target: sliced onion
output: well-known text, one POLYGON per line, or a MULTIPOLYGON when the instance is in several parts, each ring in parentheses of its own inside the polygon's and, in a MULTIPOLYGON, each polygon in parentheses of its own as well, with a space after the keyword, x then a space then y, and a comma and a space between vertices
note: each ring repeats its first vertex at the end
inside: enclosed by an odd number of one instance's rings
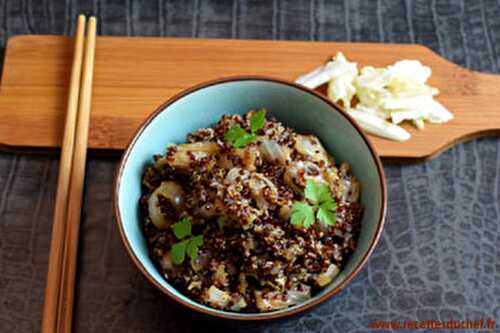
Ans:
POLYGON ((214 282, 224 286, 227 285, 228 281, 228 275, 226 271, 225 266, 224 264, 219 264, 214 274, 213 273, 213 278, 214 282))
POLYGON ((234 149, 234 155, 238 157, 241 161, 242 164, 244 168, 250 171, 255 171, 256 169, 256 163, 260 153, 257 147, 253 146, 248 146, 244 148, 234 149))
POLYGON ((169 221, 163 213, 161 212, 159 200, 158 196, 160 195, 164 197, 169 200, 172 205, 176 208, 181 207, 184 202, 184 192, 181 186, 176 183, 172 181, 165 181, 160 184, 160 186, 153 191, 148 200, 148 206, 149 216, 152 222, 156 227, 160 229, 164 229, 168 227, 173 221, 169 221))
POLYGON ((267 209, 270 204, 264 195, 264 189, 269 189, 273 195, 274 201, 278 201, 278 191, 275 185, 266 177, 262 174, 256 172, 249 180, 248 184, 252 194, 252 196, 256 202, 257 206, 261 209, 267 209))
POLYGON ((159 168, 166 164, 174 168, 183 170, 184 169, 188 169, 191 167, 193 160, 196 161, 201 159, 207 156, 215 154, 219 151, 220 147, 216 143, 212 142, 197 142, 195 143, 181 144, 176 146, 176 150, 172 158, 165 158, 159 159, 156 163, 156 167, 159 168))
POLYGON ((269 302, 262 297, 262 292, 256 290, 254 293, 256 305, 259 310, 263 312, 269 311, 271 308, 269 302))
POLYGON ((200 280, 196 280, 191 282, 190 283, 187 288, 187 290, 194 290, 192 289, 200 290, 202 286, 202 282, 200 280))
POLYGON ((225 308, 228 304, 230 302, 231 298, 230 294, 220 289, 213 285, 212 285, 204 295, 204 300, 213 306, 220 308, 225 308))
POLYGON ((288 307, 289 303, 285 300, 285 296, 281 293, 277 292, 269 292, 264 294, 260 291, 255 291, 255 295, 256 305, 259 310, 263 312, 267 311, 276 310, 288 307))
POLYGON ((354 177, 352 177, 350 183, 350 187, 348 191, 348 194, 347 201, 352 203, 360 201, 359 200, 360 192, 360 188, 361 186, 359 181, 354 177))
POLYGON ((312 135, 297 135, 295 139, 295 143, 294 147, 299 153, 305 156, 310 156, 312 160, 318 162, 320 161, 329 162, 329 157, 326 151, 320 142, 318 138, 312 135))
POLYGON ((199 216, 205 218, 211 218, 217 216, 221 212, 222 212, 224 207, 222 202, 220 199, 216 198, 212 201, 206 203, 200 206, 200 205, 195 204, 194 207, 193 211, 194 215, 199 216))
POLYGON ((163 255, 159 261, 159 263, 161 267, 164 271, 170 271, 175 268, 174 267, 171 257, 170 252, 168 252, 163 255))
POLYGON ((259 149, 261 153, 264 160, 269 163, 276 163, 282 165, 284 165, 286 161, 289 154, 285 152, 289 149, 279 145, 276 141, 272 140, 264 139, 260 141, 259 149))
MULTIPOLYGON (((292 163, 285 169, 284 178, 284 182, 294 190, 294 192, 298 193, 302 193, 302 189, 301 187, 297 185, 296 180, 298 175, 298 171, 299 169, 297 163, 292 163)), ((297 162, 301 164, 301 161, 297 162)), ((303 184, 300 185, 303 186, 303 184)))
POLYGON ((238 178, 238 176, 241 180, 245 180, 249 178, 250 173, 248 170, 237 167, 230 169, 225 178, 225 182, 229 184, 234 184, 238 178))
POLYGON ((360 201, 359 200, 361 183, 360 185, 359 181, 353 176, 347 176, 342 179, 342 184, 341 201, 344 202, 348 202, 352 203, 360 201))
POLYGON ((181 144, 177 146, 177 152, 194 152, 192 153, 200 152, 204 152, 210 154, 214 154, 218 152, 220 148, 217 143, 213 142, 195 142, 197 143, 193 143, 181 144))
POLYGON ((291 305, 298 304, 306 301, 311 298, 311 287, 304 284, 300 284, 300 285, 287 291, 288 303, 291 305))
POLYGON ((230 308, 230 310, 235 311, 239 311, 247 306, 247 304, 243 296, 239 295, 241 296, 236 297, 238 298, 234 301, 234 303, 230 308))
POLYGON ((325 179, 325 173, 320 170, 318 166, 314 163, 310 161, 296 161, 290 163, 285 170, 284 176, 284 180, 286 184, 290 186, 294 191, 298 193, 302 193, 305 185, 305 181, 308 179, 314 180, 318 182, 328 183, 325 179), (313 169, 317 171, 317 175, 311 175, 309 171, 313 169), (300 179, 300 175, 303 175, 304 179, 300 179))
POLYGON ((334 264, 330 264, 326 272, 322 273, 317 277, 316 281, 320 287, 323 287, 332 282, 335 277, 340 273, 340 269, 334 264))

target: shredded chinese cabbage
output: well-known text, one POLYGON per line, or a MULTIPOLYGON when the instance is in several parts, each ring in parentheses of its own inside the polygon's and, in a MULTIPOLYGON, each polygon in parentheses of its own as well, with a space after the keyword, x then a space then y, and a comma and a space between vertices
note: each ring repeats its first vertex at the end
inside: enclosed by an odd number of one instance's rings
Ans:
POLYGON ((424 122, 435 123, 444 123, 453 119, 453 114, 434 98, 440 91, 428 85, 427 81, 432 73, 431 69, 416 60, 402 60, 383 68, 377 68, 370 66, 363 67, 358 74, 357 63, 348 61, 340 51, 332 61, 308 74, 301 77, 296 81, 312 89, 328 82, 327 95, 332 101, 337 102, 341 101, 344 107, 363 129, 372 134, 393 140, 402 141, 408 140, 411 135, 398 124, 409 122, 419 129, 424 129, 424 122), (353 108, 353 102, 357 103, 353 108))

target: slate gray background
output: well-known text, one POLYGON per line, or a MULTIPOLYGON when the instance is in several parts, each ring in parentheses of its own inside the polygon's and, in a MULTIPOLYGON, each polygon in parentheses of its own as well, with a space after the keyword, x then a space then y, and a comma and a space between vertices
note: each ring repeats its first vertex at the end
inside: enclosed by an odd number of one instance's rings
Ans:
MULTIPOLYGON (((350 286, 328 302, 303 316, 272 323, 228 324, 201 318, 164 300, 158 292, 148 285, 127 257, 118 237, 111 210, 111 185, 117 159, 91 157, 89 161, 82 229, 75 330, 79 332, 183 332, 203 331, 330 332, 367 332, 369 320, 441 319, 495 319, 500 332, 500 193, 500 139, 492 138, 472 141, 450 149, 431 162, 414 165, 385 164, 389 193, 389 216, 380 243, 366 267, 350 286)), ((20 34, 72 34, 77 13, 95 13, 99 21, 99 33, 106 35, 135 35, 390 42, 424 44, 451 60, 471 69, 498 73, 500 64, 500 1, 429 1, 425 0, 303 1, 142 1, 136 0, 76 1, 0 0, 0 44, 3 50, 8 37, 20 34)), ((58 164, 57 157, 0 154, 0 332, 37 332, 40 324, 58 164)))

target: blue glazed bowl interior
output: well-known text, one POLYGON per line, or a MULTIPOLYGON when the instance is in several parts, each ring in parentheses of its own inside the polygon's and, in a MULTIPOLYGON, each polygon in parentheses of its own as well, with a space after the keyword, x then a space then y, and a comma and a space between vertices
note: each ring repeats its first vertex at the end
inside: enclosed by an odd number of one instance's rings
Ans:
MULTIPOLYGON (((142 226, 138 202, 141 194, 141 179, 144 168, 151 163, 153 154, 164 154, 166 146, 173 143, 184 143, 188 133, 199 128, 211 126, 224 114, 242 114, 252 109, 264 107, 268 109, 268 117, 273 116, 299 133, 316 135, 338 163, 345 161, 351 164, 354 174, 362 184, 361 202, 364 208, 361 231, 358 247, 336 279, 315 298, 319 297, 340 286, 356 270, 370 250, 381 228, 385 202, 382 178, 373 153, 369 148, 365 140, 351 123, 338 111, 325 101, 310 92, 282 82, 256 79, 238 79, 216 83, 201 88, 184 95, 167 106, 153 117, 137 135, 129 147, 121 166, 116 184, 117 218, 129 247, 146 272, 158 285, 193 306, 214 314, 228 314, 228 312, 214 309, 198 303, 176 291, 158 271, 148 254, 147 244, 142 231, 142 226)), ((244 319, 249 314, 237 313, 230 313, 232 317, 244 319)), ((291 308, 278 311, 289 312, 291 308)), ((266 317, 266 313, 257 315, 266 317)), ((294 307, 302 307, 303 303, 294 307)))

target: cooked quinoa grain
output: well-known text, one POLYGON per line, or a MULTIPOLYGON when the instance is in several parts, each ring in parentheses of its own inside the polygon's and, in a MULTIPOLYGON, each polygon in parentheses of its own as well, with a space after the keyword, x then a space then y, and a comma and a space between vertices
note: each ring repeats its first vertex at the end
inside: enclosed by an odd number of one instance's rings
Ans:
POLYGON ((244 116, 226 114, 211 128, 198 129, 187 136, 187 143, 167 147, 165 155, 153 157, 154 163, 145 169, 142 180, 142 196, 140 200, 144 224, 143 228, 149 245, 150 255, 165 278, 181 292, 200 302, 219 309, 242 312, 261 312, 277 310, 305 301, 330 283, 340 271, 351 253, 356 249, 362 211, 359 201, 360 186, 347 163, 337 165, 315 136, 297 134, 274 119, 267 119, 262 127, 255 131, 255 139, 241 148, 236 148, 226 141, 225 134, 236 124, 249 133, 251 129, 250 119, 255 113, 251 111, 244 116), (332 226, 317 221, 307 228, 292 224, 290 220, 294 201, 305 202, 304 189, 308 181, 326 185, 336 205, 336 221, 332 226), (173 246, 180 241, 171 227, 182 218, 190 222, 192 235, 202 235, 203 241, 192 257, 186 255, 182 263, 176 263, 172 254, 173 246))

